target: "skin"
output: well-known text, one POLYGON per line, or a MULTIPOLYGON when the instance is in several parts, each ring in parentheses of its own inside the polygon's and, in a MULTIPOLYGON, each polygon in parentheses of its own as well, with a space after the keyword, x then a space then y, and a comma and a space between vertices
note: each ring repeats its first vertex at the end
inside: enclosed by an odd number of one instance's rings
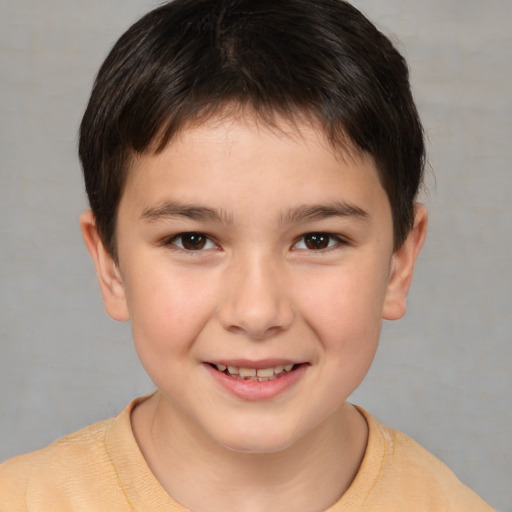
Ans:
POLYGON ((367 425, 359 412, 345 401, 366 375, 378 345, 382 319, 397 320, 403 313, 415 262, 426 235, 427 217, 425 207, 416 206, 414 227, 403 246, 393 253, 392 211, 371 157, 354 151, 336 152, 313 123, 280 121, 278 129, 263 125, 250 115, 229 118, 219 117, 183 130, 161 153, 138 156, 132 166, 119 208, 117 223, 118 262, 112 260, 99 237, 92 214, 86 211, 80 220, 84 239, 94 260, 107 312, 116 320, 130 320, 137 354, 159 391, 133 411, 132 424, 136 439, 152 471, 172 497, 194 511, 232 510, 261 511, 282 507, 287 510, 321 511, 334 504, 350 485, 362 461, 367 441, 367 425), (210 363, 242 360, 247 365, 279 360, 301 364, 299 376, 278 393, 268 398, 242 398, 220 384, 210 363), (326 248, 312 246, 310 233, 325 234, 326 248), (201 233, 200 243, 189 250, 191 238, 180 234, 201 233))

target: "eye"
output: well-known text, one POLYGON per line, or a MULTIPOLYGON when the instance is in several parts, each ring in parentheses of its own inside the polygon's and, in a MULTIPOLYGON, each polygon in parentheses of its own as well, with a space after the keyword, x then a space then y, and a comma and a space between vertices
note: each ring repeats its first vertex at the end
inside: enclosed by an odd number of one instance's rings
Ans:
POLYGON ((301 238, 294 246, 295 249, 302 249, 316 251, 324 250, 337 245, 343 244, 343 240, 338 236, 327 233, 309 233, 302 236, 301 238))
POLYGON ((211 240, 204 234, 196 232, 189 232, 185 233, 181 233, 165 241, 166 244, 171 244, 176 246, 181 249, 188 251, 198 251, 217 248, 216 244, 211 240))

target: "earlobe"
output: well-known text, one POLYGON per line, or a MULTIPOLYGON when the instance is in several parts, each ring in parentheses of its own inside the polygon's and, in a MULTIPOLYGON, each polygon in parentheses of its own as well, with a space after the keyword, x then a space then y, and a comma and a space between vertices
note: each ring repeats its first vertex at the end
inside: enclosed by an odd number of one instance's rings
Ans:
POLYGON ((392 256, 391 273, 387 288, 382 315, 383 319, 390 320, 396 320, 400 318, 405 314, 406 308, 406 299, 412 280, 415 263, 425 240, 427 231, 428 215, 426 207, 422 205, 416 205, 413 227, 404 243, 392 256))
POLYGON ((113 319, 121 321, 127 321, 129 317, 124 286, 118 266, 115 262, 110 254, 105 247, 97 228, 95 219, 93 214, 89 209, 80 215, 80 225, 83 238, 86 246, 94 263, 106 311, 113 319))

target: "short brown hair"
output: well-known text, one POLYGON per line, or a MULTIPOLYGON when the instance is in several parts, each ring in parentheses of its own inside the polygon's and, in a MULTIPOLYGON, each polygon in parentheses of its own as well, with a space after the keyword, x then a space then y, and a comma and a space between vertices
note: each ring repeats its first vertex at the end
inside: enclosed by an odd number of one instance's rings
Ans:
POLYGON ((80 129, 79 151, 89 201, 102 239, 112 256, 116 257, 115 228, 118 207, 132 156, 161 150, 186 123, 214 114, 229 104, 250 108, 267 122, 276 113, 292 118, 304 114, 318 121, 332 144, 342 144, 347 140, 373 157, 392 208, 395 248, 400 247, 412 226, 415 199, 422 180, 425 155, 423 131, 410 90, 407 63, 389 40, 356 8, 341 0, 174 0, 148 13, 121 36, 100 68, 80 129))

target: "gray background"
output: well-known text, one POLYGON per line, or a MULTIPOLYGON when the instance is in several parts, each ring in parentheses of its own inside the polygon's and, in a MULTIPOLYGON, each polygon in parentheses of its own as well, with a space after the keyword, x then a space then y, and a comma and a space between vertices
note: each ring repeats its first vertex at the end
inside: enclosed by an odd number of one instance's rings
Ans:
MULTIPOLYGON (((415 93, 429 139, 430 161, 425 198, 432 216, 427 244, 419 262, 405 320, 385 325, 379 354, 367 379, 352 399, 385 422, 408 433, 444 461, 469 485, 500 511, 511 511, 512 452, 511 303, 512 210, 510 205, 512 146, 512 2, 505 0, 361 0, 354 2, 396 41, 409 60, 415 93)), ((149 0, 0 0, 0 460, 44 445, 74 429, 118 413, 131 398, 153 389, 132 348, 128 326, 111 321, 104 313, 92 265, 81 240, 77 220, 86 205, 76 153, 76 133, 94 75, 104 56, 121 32, 157 2, 149 0)))

